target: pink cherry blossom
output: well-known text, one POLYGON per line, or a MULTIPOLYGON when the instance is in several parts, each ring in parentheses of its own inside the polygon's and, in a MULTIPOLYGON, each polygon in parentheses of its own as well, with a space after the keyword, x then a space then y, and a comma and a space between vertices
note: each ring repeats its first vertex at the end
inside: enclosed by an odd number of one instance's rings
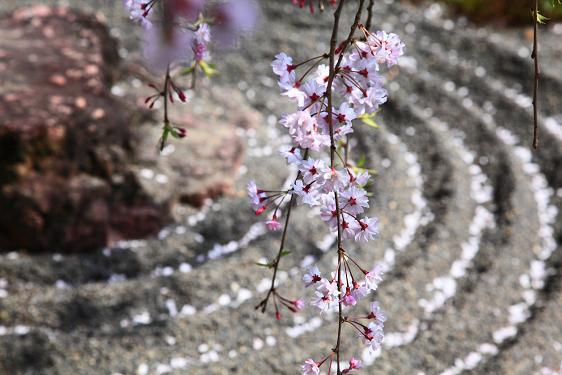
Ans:
POLYGON ((296 309, 299 311, 303 309, 304 309, 305 303, 303 299, 298 299, 292 302, 296 309))
POLYGON ((256 210, 260 209, 264 207, 263 200, 265 196, 265 193, 258 189, 256 185, 255 181, 251 180, 247 183, 247 190, 250 200, 253 209, 256 210))
POLYGON ((371 270, 365 273, 365 285, 369 290, 376 291, 376 290, 383 279, 383 273, 382 269, 379 265, 375 265, 371 270))
POLYGON ((372 239, 378 235, 378 222, 376 218, 366 218, 361 219, 358 223, 360 228, 355 235, 355 241, 368 241, 372 239))
POLYGON ((317 363, 312 359, 307 359, 302 366, 302 375, 318 375, 320 371, 318 363, 317 363))
POLYGON ((267 221, 266 222, 267 229, 271 231, 277 231, 281 229, 282 227, 282 225, 277 221, 275 215, 271 220, 267 221))
POLYGON ((345 211, 353 215, 357 215, 363 213, 365 208, 369 207, 367 192, 363 189, 359 188, 356 186, 352 186, 340 193, 340 204, 345 211))
POLYGON ((308 287, 322 280, 320 272, 317 266, 314 265, 309 267, 303 277, 303 281, 305 285, 305 287, 308 287))
POLYGON ((302 161, 301 150, 295 147, 287 146, 283 146, 280 151, 281 155, 285 158, 287 159, 287 163, 292 164, 300 164, 302 161))
POLYGON ((381 325, 375 322, 371 322, 365 330, 363 338, 365 344, 369 347, 371 351, 376 351, 381 348, 382 343, 384 339, 384 334, 383 329, 381 325))
POLYGON ((348 289, 342 299, 342 303, 346 306, 352 306, 356 305, 357 301, 352 293, 350 289, 348 289))
POLYGON ((382 326, 386 320, 386 316, 383 310, 382 310, 378 301, 375 301, 371 303, 371 307, 369 317, 370 319, 374 319, 376 323, 380 324, 382 326))
POLYGON ((312 188, 311 184, 307 185, 303 184, 302 180, 299 180, 293 184, 292 189, 293 193, 299 197, 299 203, 306 204, 310 206, 315 206, 319 204, 318 197, 318 192, 312 188))
POLYGON ((361 361, 357 359, 354 357, 352 357, 349 362, 349 367, 341 372, 345 375, 347 374, 349 374, 355 370, 360 369, 363 367, 361 361))

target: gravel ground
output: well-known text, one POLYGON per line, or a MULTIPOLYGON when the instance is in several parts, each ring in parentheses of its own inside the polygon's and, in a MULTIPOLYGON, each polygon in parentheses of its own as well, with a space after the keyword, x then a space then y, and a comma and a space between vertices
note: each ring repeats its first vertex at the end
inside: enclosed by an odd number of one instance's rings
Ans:
MULTIPOLYGON (((376 169, 372 213, 381 219, 381 235, 376 243, 352 248, 364 262, 384 261, 389 270, 378 296, 389 316, 384 350, 372 357, 350 338, 344 340, 347 355, 360 355, 369 367, 364 373, 405 374, 535 374, 545 367, 558 370, 562 356, 561 274, 562 269, 560 212, 562 195, 561 156, 562 84, 556 58, 562 52, 554 34, 545 36, 545 72, 542 143, 539 152, 530 152, 531 111, 529 97, 531 64, 522 51, 523 32, 479 29, 446 19, 435 6, 417 9, 381 0, 375 19, 385 17, 381 27, 399 33, 407 43, 407 57, 392 73, 390 101, 382 111, 379 130, 358 126, 354 153, 367 155, 370 166, 376 169), (463 263, 463 272, 453 272, 463 263)), ((256 259, 273 256, 280 236, 264 232, 249 212, 243 193, 245 182, 252 177, 264 185, 277 186, 289 177, 275 150, 287 141, 275 120, 289 106, 279 95, 268 64, 278 51, 285 51, 299 59, 324 52, 328 39, 330 14, 311 16, 283 1, 262 2, 263 21, 260 30, 242 42, 240 52, 217 57, 221 74, 212 84, 227 90, 242 91, 245 103, 263 114, 264 126, 247 132, 247 154, 237 182, 239 194, 210 202, 199 211, 191 209, 153 239, 129 242, 85 256, 0 254, 0 259, 0 358, 0 369, 6 373, 107 374, 187 373, 192 374, 295 374, 305 356, 319 357, 333 346, 335 330, 333 316, 318 317, 311 311, 276 322, 271 316, 255 313, 253 307, 261 298, 268 272, 253 265, 256 259)), ((295 214, 288 246, 295 254, 287 259, 281 277, 287 295, 299 295, 302 257, 314 257, 324 269, 332 264, 335 253, 323 246, 327 234, 322 224, 299 208, 295 214)), ((77 1, 70 3, 104 13, 113 32, 134 59, 137 39, 118 1, 77 1)), ((19 0, 8 3, 8 8, 36 2, 19 0)), ((343 28, 350 22, 352 7, 348 7, 343 28)))

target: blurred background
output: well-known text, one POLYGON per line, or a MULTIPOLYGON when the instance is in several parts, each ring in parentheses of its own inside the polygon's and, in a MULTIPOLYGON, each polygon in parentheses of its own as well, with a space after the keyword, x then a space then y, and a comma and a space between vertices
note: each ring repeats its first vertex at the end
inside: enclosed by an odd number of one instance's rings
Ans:
MULTIPOLYGON (((276 151, 290 142, 277 119, 292 107, 281 97, 269 63, 282 50, 299 61, 326 52, 332 23, 331 11, 312 15, 284 0, 260 1, 261 21, 258 30, 242 39, 235 50, 212 53, 220 74, 189 92, 189 103, 172 106, 172 123, 189 129, 186 139, 174 141, 158 154, 161 107, 149 112, 142 102, 151 92, 146 84, 161 82, 143 67, 139 52, 140 28, 130 21, 121 1, 3 0, 0 4, 0 374, 296 374, 305 357, 321 358, 333 347, 337 327, 333 315, 318 316, 315 311, 283 315, 280 321, 253 311, 269 286, 271 273, 254 262, 275 256, 280 234, 267 232, 251 211, 244 192, 248 179, 256 179, 260 186, 275 188, 292 176, 276 151)), ((542 76, 540 100, 541 148, 532 152, 532 35, 530 1, 459 0, 440 2, 377 0, 373 28, 398 33, 406 43, 406 56, 388 75, 389 100, 380 113, 378 129, 357 123, 351 154, 375 170, 370 215, 379 217, 381 233, 377 241, 348 249, 367 264, 381 262, 388 272, 377 296, 388 316, 383 352, 365 352, 351 331, 344 335, 345 357, 362 357, 368 374, 560 374, 562 357, 562 258, 561 254, 562 146, 562 13, 543 1, 543 14, 551 19, 540 30, 542 76)), ((326 272, 335 260, 331 237, 316 215, 298 208, 289 230, 288 248, 293 253, 283 261, 279 287, 290 297, 303 297, 302 267, 315 262, 326 272)), ((349 27, 356 1, 347 4, 342 29, 349 27)))

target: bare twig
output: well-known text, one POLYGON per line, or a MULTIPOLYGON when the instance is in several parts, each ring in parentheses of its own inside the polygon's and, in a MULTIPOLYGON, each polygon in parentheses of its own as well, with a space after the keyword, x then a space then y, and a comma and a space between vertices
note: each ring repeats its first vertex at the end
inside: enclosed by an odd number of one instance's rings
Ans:
POLYGON ((160 142, 160 151, 162 151, 165 147, 168 134, 170 125, 168 115, 168 102, 169 92, 170 72, 170 68, 168 64, 166 71, 164 86, 162 92, 164 103, 164 116, 163 133, 160 142))
POLYGON ((365 26, 367 30, 370 30, 372 25, 372 21, 374 6, 374 0, 369 0, 369 3, 367 7, 367 20, 365 26))
MULTIPOLYGON (((271 284, 270 288, 266 296, 256 307, 256 309, 261 309, 263 314, 266 310, 268 301, 270 297, 275 291, 275 283, 278 270, 284 247, 288 227, 290 220, 292 208, 294 205, 296 199, 296 195, 292 194, 290 200, 288 204, 287 213, 285 218, 285 222, 282 233, 280 246, 273 267, 274 271, 273 272, 271 284)), ((299 171, 294 181, 298 181, 302 177, 302 173, 299 171)), ((308 159, 308 148, 304 154, 303 159, 308 159)))
POLYGON ((534 27, 533 46, 533 50, 531 56, 534 61, 534 79, 533 102, 533 119, 534 123, 533 130, 533 148, 537 150, 539 143, 538 113, 538 94, 540 75, 539 59, 538 46, 538 41, 539 5, 539 1, 535 0, 535 6, 533 15, 534 17, 534 27))

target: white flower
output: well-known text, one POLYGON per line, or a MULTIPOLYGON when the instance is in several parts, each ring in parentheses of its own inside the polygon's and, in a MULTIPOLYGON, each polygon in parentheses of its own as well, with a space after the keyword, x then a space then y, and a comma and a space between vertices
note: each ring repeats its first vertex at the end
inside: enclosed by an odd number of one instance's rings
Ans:
POLYGON ((333 190, 339 191, 346 187, 349 182, 349 176, 345 170, 333 169, 327 166, 322 170, 322 191, 326 193, 332 192, 333 190))
POLYGON ((369 291, 364 285, 360 285, 356 288, 352 289, 351 293, 357 301, 363 298, 368 295, 369 291))
POLYGON ((353 121, 357 116, 354 109, 350 107, 348 103, 345 102, 340 105, 339 110, 334 112, 335 119, 340 123, 347 123, 353 121))
POLYGON ((368 271, 365 275, 365 284, 367 288, 373 291, 375 291, 378 287, 378 285, 382 282, 383 278, 383 273, 382 269, 379 265, 375 265, 372 270, 368 271))
POLYGON ((316 181, 321 178, 320 173, 325 167, 325 163, 323 160, 308 158, 310 159, 305 160, 299 165, 299 169, 303 174, 303 179, 306 184, 310 184, 311 182, 316 181))
POLYGON ((354 238, 356 238, 357 233, 360 231, 360 227, 356 220, 348 215, 347 214, 341 222, 342 232, 342 237, 344 240, 354 238))
POLYGON ((309 286, 318 282, 321 281, 320 271, 316 265, 309 267, 303 277, 303 282, 305 283, 305 287, 309 287, 309 286))
POLYGON ((355 241, 368 241, 373 239, 378 233, 378 222, 376 218, 368 218, 366 217, 358 222, 360 228, 355 235, 355 241))
POLYGON ((297 144, 302 148, 307 148, 316 151, 330 144, 330 140, 329 135, 326 135, 319 133, 319 127, 315 116, 311 116, 311 112, 307 109, 302 111, 298 111, 294 113, 286 115, 281 119, 280 123, 289 129, 289 133, 297 144))
POLYGON ((257 188, 256 184, 254 180, 250 180, 247 184, 247 190, 251 205, 254 210, 257 210, 263 207, 264 207, 263 200, 264 196, 265 198, 265 193, 257 189, 257 188))
POLYGON ((318 363, 317 363, 312 359, 307 359, 303 365, 302 366, 302 375, 318 375, 320 370, 319 371, 318 363))
POLYGON ((312 189, 310 185, 304 185, 302 181, 303 180, 299 180, 294 183, 292 187, 293 193, 299 196, 300 203, 306 204, 312 206, 319 205, 318 199, 318 195, 316 190, 312 189))
POLYGON ((387 33, 384 31, 377 31, 376 33, 369 36, 367 41, 376 58, 379 63, 386 63, 389 67, 398 63, 398 58, 403 55, 405 46, 398 35, 393 33, 387 33))
POLYGON ((355 179, 354 183, 359 186, 362 187, 366 185, 370 177, 368 172, 366 171, 359 173, 355 178, 355 179))
POLYGON ((305 100, 308 98, 308 94, 300 89, 300 84, 296 83, 286 91, 281 94, 285 96, 286 96, 291 99, 292 99, 296 102, 298 107, 300 108, 304 107, 305 100))
POLYGON ((337 298, 341 292, 338 291, 337 280, 329 281, 328 280, 324 278, 322 279, 321 279, 320 283, 317 287, 317 291, 325 295, 328 295, 332 297, 337 298))
POLYGON ((128 9, 130 13, 130 19, 140 22, 144 28, 152 28, 152 23, 149 19, 149 15, 145 13, 145 9, 142 9, 145 0, 125 0, 125 5, 128 9))
POLYGON ((363 189, 359 188, 355 186, 351 186, 340 194, 340 207, 345 211, 351 214, 356 215, 364 212, 364 208, 369 207, 367 192, 363 189))
POLYGON ((313 103, 317 103, 310 109, 316 111, 320 108, 320 104, 318 102, 320 98, 324 95, 326 88, 324 85, 319 85, 316 81, 312 80, 308 80, 303 84, 301 89, 307 96, 304 102, 304 106, 307 107, 313 103))
POLYGON ((386 315, 382 309, 381 308, 378 301, 375 301, 371 303, 371 308, 369 316, 369 318, 374 319, 376 323, 377 323, 382 326, 383 326, 385 321, 387 320, 386 315))
POLYGON ((295 69, 292 66, 292 58, 285 53, 282 52, 276 55, 274 60, 271 64, 274 73, 278 76, 283 77, 291 73, 295 69))
POLYGON ((317 84, 324 86, 327 86, 329 77, 329 67, 326 65, 322 64, 320 65, 319 65, 316 71, 316 76, 315 80, 317 84))
POLYGON ((371 351, 375 351, 381 348, 382 343, 384 339, 383 327, 379 324, 375 322, 371 322, 368 326, 364 335, 364 343, 369 347, 371 351))
POLYGON ((280 151, 281 155, 285 158, 286 158, 288 163, 291 164, 298 164, 302 161, 301 150, 297 148, 288 146, 283 146, 280 151))
POLYGON ((197 41, 201 43, 206 43, 210 42, 211 38, 211 35, 209 25, 205 23, 201 23, 203 24, 200 24, 196 32, 195 33, 197 41))
POLYGON ((337 230, 337 214, 335 202, 333 195, 327 194, 322 196, 322 205, 320 209, 320 215, 321 219, 329 225, 333 231, 337 230))

